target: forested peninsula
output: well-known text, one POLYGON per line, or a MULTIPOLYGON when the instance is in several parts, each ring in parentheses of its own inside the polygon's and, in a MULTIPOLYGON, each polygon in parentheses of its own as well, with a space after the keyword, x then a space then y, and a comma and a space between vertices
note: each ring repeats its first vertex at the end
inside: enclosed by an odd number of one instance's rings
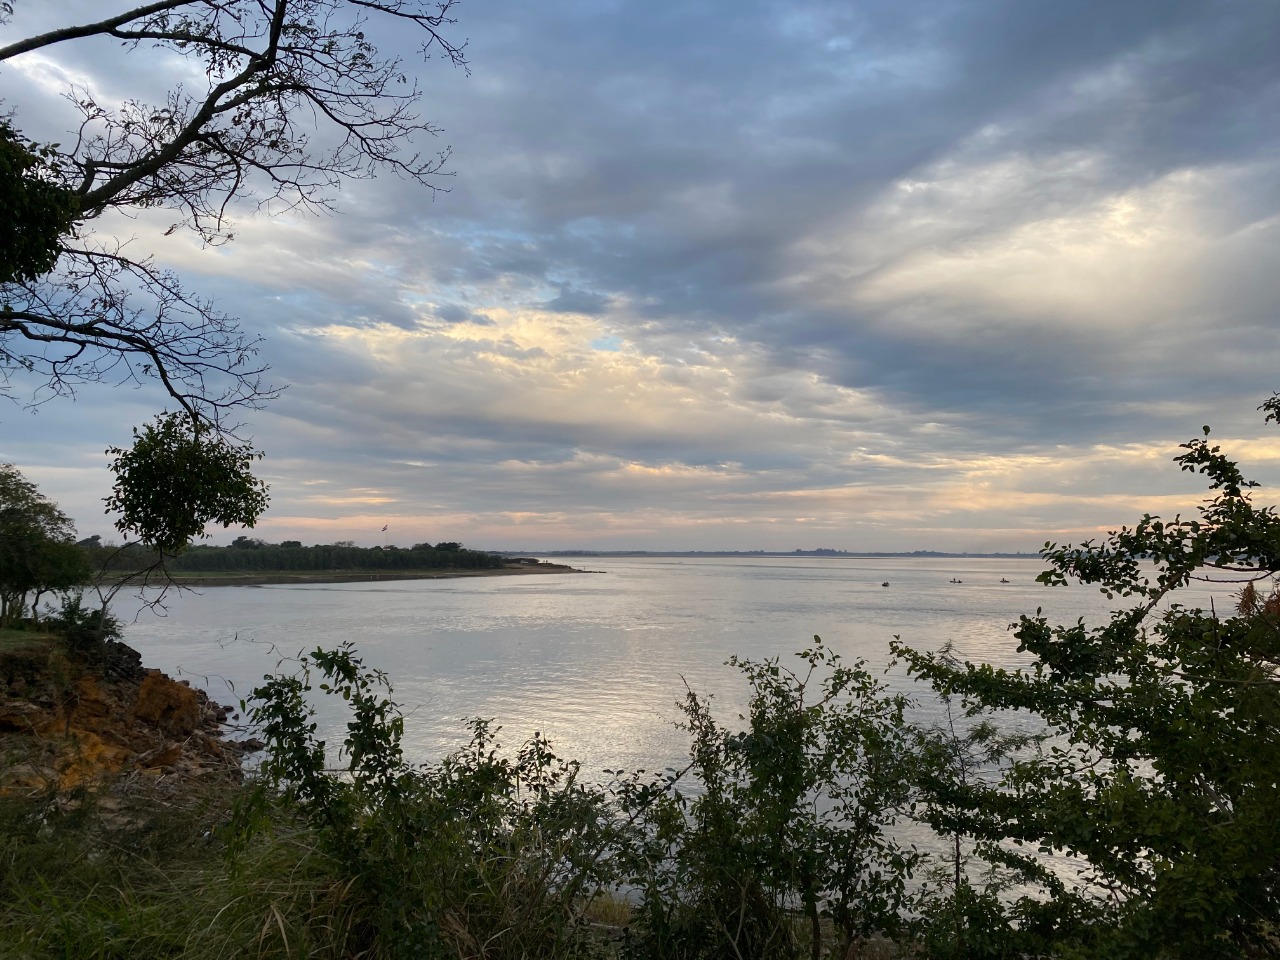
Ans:
MULTIPOLYGON (((274 543, 241 535, 228 546, 194 545, 175 556, 164 557, 164 568, 177 584, 207 586, 309 582, 336 582, 376 579, 381 580, 577 572, 570 566, 525 557, 513 558, 463 547, 459 542, 421 543, 405 548, 392 545, 362 548, 349 541, 305 546, 295 539, 274 543)), ((120 546, 105 544, 96 536, 79 541, 93 568, 115 574, 148 569, 160 559, 155 552, 139 544, 120 546)))

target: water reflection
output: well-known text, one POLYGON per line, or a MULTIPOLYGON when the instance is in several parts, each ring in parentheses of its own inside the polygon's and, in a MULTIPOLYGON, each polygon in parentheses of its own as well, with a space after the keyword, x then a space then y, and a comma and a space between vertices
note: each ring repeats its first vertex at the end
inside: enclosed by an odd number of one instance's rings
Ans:
MULTIPOLYGON (((413 761, 432 762, 465 742, 464 717, 495 717, 511 747, 537 730, 553 740, 562 756, 579 758, 588 776, 605 768, 682 766, 687 740, 673 725, 685 685, 715 697, 721 717, 730 722, 745 708, 745 690, 737 674, 722 664, 729 657, 785 657, 809 644, 816 633, 842 656, 884 668, 894 635, 919 648, 934 649, 951 640, 961 658, 1007 666, 1021 665, 1008 624, 1040 607, 1055 621, 1101 623, 1118 603, 1086 587, 1046 588, 1033 580, 1044 565, 1037 560, 916 560, 591 558, 596 574, 294 586, 212 588, 174 598, 163 620, 143 612, 126 634, 151 666, 195 679, 217 699, 234 704, 268 673, 293 669, 288 659, 305 650, 352 642, 369 665, 385 670, 408 717, 404 747, 413 761)), ((321 734, 332 743, 340 741, 345 719, 338 705, 320 703, 321 734)), ((886 680, 918 696, 921 717, 936 713, 936 706, 898 672, 886 680)), ((1209 592, 1203 589, 1183 602, 1208 604, 1209 592)))

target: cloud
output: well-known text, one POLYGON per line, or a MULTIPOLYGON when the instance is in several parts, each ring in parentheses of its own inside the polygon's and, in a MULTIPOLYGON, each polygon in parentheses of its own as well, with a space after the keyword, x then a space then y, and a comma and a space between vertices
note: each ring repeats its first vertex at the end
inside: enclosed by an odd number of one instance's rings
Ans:
MULTIPOLYGON (((1180 0, 1050 6, 998 0, 969 3, 587 3, 538 7, 505 1, 460 8, 473 74, 425 67, 426 113, 445 128, 455 174, 436 196, 391 177, 343 186, 335 217, 260 217, 239 209, 234 243, 212 251, 167 230, 174 219, 157 210, 103 227, 130 236, 266 338, 265 355, 290 390, 251 422, 276 499, 264 529, 270 536, 362 540, 393 516, 402 535, 504 546, 796 547, 818 536, 846 548, 1026 548, 1130 520, 1142 503, 1195 505, 1194 484, 1166 463, 1180 441, 1211 421, 1270 467, 1253 408, 1271 391, 1278 337, 1280 170, 1277 155, 1280 64, 1270 51, 1280 12, 1266 4, 1209 5, 1180 0)), ((91 413, 67 417, 57 441, 20 413, 4 419, 10 447, 72 500, 102 441, 143 418, 152 394, 95 393, 91 413)), ((168 67, 105 45, 50 52, 4 74, 20 121, 49 116, 57 84, 72 76, 113 98, 157 89, 168 67)), ((28 7, 28 26, 60 15, 28 7)))
POLYGON ((556 283, 558 295, 544 304, 544 309, 556 313, 572 313, 598 316, 605 313, 610 303, 610 299, 602 295, 578 289, 567 283, 556 283))

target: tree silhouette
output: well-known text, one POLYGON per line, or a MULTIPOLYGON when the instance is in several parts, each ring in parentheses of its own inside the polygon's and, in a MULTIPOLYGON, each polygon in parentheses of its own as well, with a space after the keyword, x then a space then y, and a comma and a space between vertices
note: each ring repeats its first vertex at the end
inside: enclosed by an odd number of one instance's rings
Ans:
MULTIPOLYGON (((275 394, 258 353, 261 342, 208 300, 187 290, 175 274, 130 251, 126 241, 96 227, 109 212, 159 208, 175 216, 169 231, 190 230, 209 246, 233 239, 232 212, 327 211, 341 182, 390 170, 434 190, 445 171, 448 149, 422 153, 418 138, 438 131, 417 113, 422 92, 405 63, 380 53, 369 36, 374 20, 419 37, 421 58, 441 57, 465 69, 464 45, 446 37, 455 0, 155 0, 93 23, 65 26, 0 48, 0 62, 94 37, 121 40, 127 56, 175 53, 189 62, 158 102, 103 103, 81 88, 66 93, 81 119, 67 146, 31 144, 12 124, 0 131, 0 164, 6 164, 0 198, 13 242, 0 248, 0 376, 25 372, 37 378, 36 396, 67 395, 86 382, 158 381, 191 418, 225 428, 229 411, 257 405, 275 394)), ((10 19, 12 4, 0 2, 0 24, 10 19)), ((158 70, 168 58, 155 56, 158 70)))

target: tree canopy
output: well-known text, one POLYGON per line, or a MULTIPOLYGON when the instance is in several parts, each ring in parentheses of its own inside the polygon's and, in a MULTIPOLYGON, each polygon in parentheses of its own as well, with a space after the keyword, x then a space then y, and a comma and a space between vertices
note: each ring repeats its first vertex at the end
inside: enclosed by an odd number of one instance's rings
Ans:
MULTIPOLYGON (((97 228, 111 211, 165 210, 174 218, 169 231, 188 230, 210 246, 233 239, 232 213, 295 209, 327 211, 341 182, 389 170, 434 189, 445 171, 448 149, 423 152, 420 138, 438 131, 417 112, 422 93, 408 66, 373 44, 374 22, 420 37, 420 54, 465 66, 464 45, 449 37, 453 0, 156 0, 94 22, 65 26, 0 47, 0 62, 94 38, 120 40, 127 55, 151 55, 160 70, 171 53, 186 61, 160 99, 103 102, 81 88, 70 88, 66 95, 80 119, 67 144, 39 146, 24 139, 15 117, 0 131, 0 221, 0 371, 10 378, 22 370, 38 378, 40 392, 66 395, 88 381, 157 381, 188 414, 220 426, 228 411, 257 404, 275 394, 258 355, 260 340, 149 257, 133 255, 123 239, 97 228)), ((0 23, 12 16, 12 5, 0 3, 0 23)))
POLYGON ((180 414, 158 416, 153 423, 135 431, 132 447, 108 449, 117 482, 106 502, 109 510, 118 512, 117 529, 127 536, 131 534, 163 555, 177 554, 202 533, 208 524, 253 526, 268 503, 267 486, 251 474, 252 463, 261 456, 249 444, 236 444, 180 414))

